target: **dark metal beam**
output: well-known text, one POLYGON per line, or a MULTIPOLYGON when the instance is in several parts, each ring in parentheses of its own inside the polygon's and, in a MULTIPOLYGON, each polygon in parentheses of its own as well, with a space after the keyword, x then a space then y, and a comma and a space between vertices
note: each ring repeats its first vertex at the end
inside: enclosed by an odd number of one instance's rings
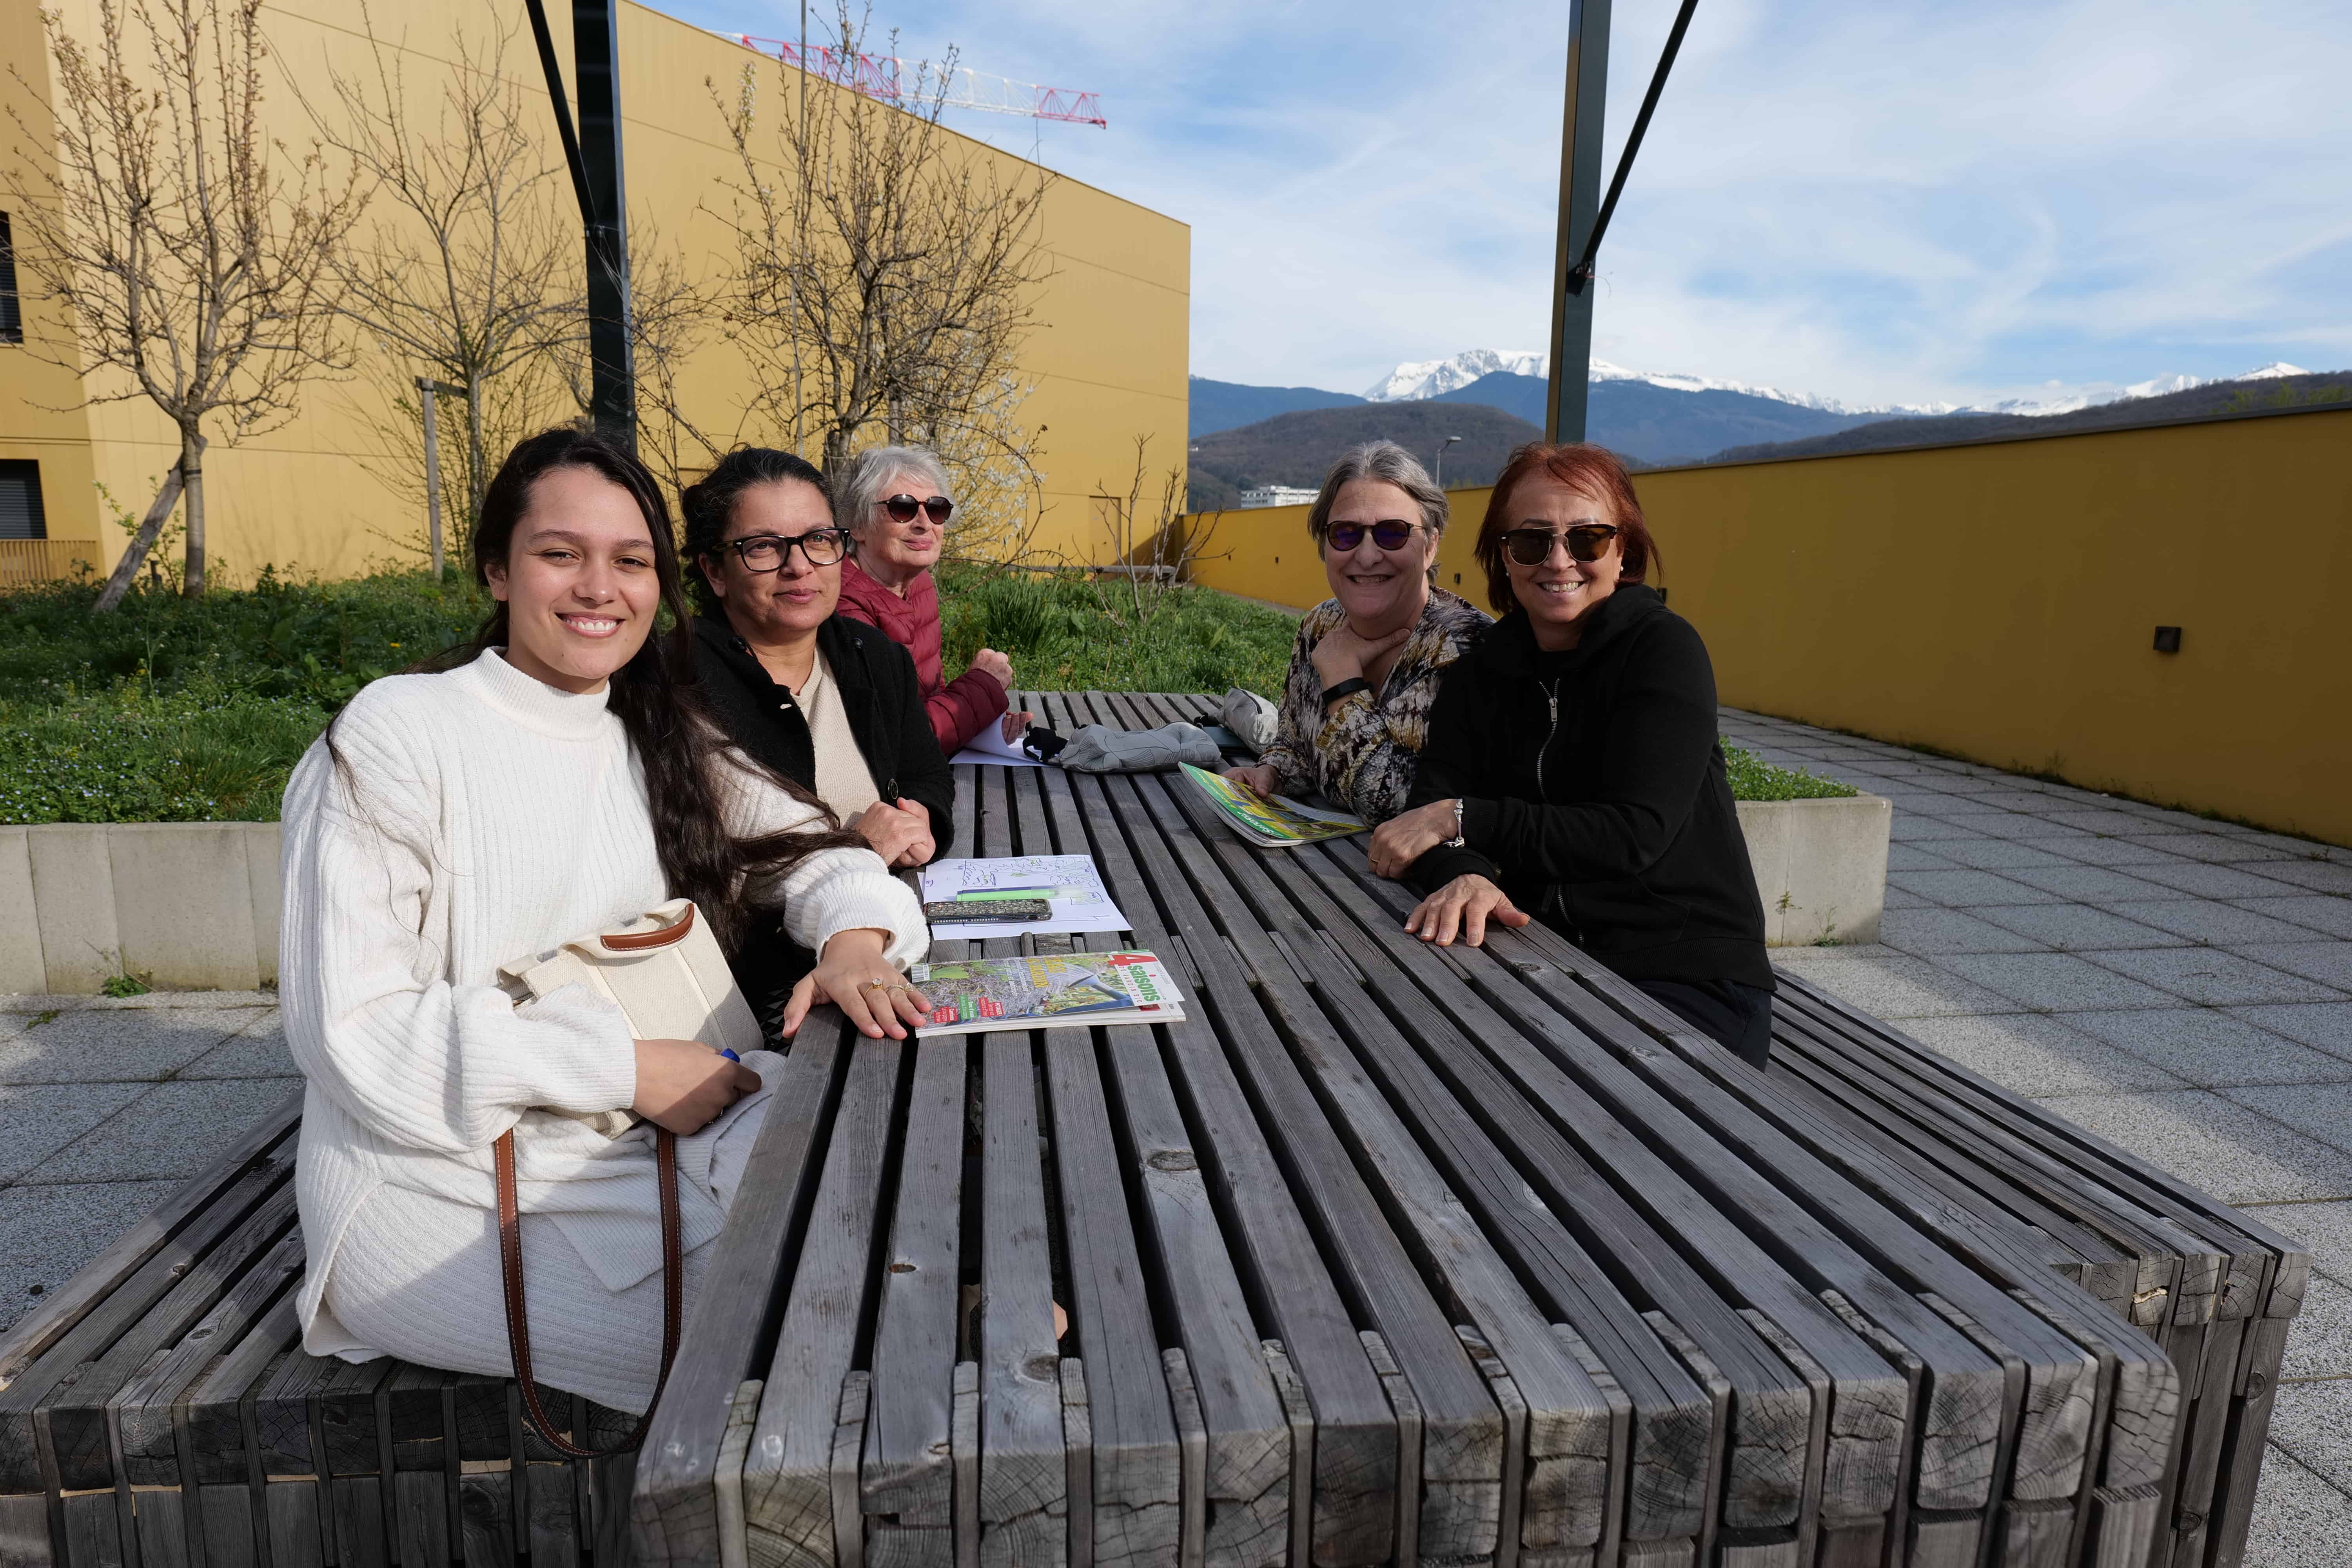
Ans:
POLYGON ((617 86, 617 0, 573 0, 574 68, 580 108, 576 132, 542 0, 526 0, 549 91, 583 221, 592 379, 591 413, 597 429, 635 449, 635 425, 622 131, 617 86))
POLYGON ((1546 428, 1549 440, 1580 442, 1585 437, 1592 307, 1590 275, 1579 272, 1595 225, 1600 198, 1612 0, 1570 0, 1564 118, 1546 428))

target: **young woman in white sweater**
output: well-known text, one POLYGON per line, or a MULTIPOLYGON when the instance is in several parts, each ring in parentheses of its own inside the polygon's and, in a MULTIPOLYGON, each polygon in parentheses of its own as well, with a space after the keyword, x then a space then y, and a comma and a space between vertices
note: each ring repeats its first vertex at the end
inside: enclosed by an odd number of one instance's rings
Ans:
POLYGON ((492 1173, 493 1142, 514 1130, 534 1370, 541 1383, 635 1412, 650 1404, 660 1356, 663 1289, 653 1125, 612 1141, 571 1113, 627 1109, 678 1135, 686 1295, 693 1298, 766 1109, 765 1051, 736 1063, 693 1041, 633 1039, 620 1012, 574 987, 520 1008, 498 984, 499 965, 627 921, 671 897, 692 897, 724 944, 778 915, 790 939, 820 955, 783 1016, 788 1035, 816 1001, 832 1000, 868 1036, 903 1037, 923 1005, 900 973, 928 940, 916 899, 808 793, 725 749, 686 680, 689 624, 667 507, 644 468, 601 437, 562 429, 520 443, 487 489, 474 563, 499 606, 470 647, 362 689, 299 765, 286 791, 280 989, 289 1046, 309 1083, 296 1181, 310 1264, 298 1300, 309 1352, 362 1361, 386 1354, 453 1370, 509 1373, 492 1173))

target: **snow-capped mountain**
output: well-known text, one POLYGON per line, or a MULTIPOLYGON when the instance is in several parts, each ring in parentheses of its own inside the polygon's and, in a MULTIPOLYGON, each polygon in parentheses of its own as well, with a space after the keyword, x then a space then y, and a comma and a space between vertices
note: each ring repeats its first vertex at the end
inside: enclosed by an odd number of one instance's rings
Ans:
MULTIPOLYGON (((2278 361, 2232 377, 2162 376, 2124 386, 2102 384, 2069 388, 2053 383, 2043 394, 1980 404, 1936 403, 1857 405, 1823 396, 1768 386, 1687 374, 1641 373, 1594 358, 1589 367, 1592 382, 1634 381, 1682 392, 1728 391, 1836 415, 1933 416, 1966 412, 2041 415, 2068 412, 2086 406, 2180 391, 2218 381, 2256 380, 2309 374, 2298 367, 2278 361)), ((1546 352, 1474 349, 1440 360, 1404 363, 1363 395, 1370 402, 1399 402, 1438 397, 1496 372, 1544 379, 1549 373, 1546 352)))

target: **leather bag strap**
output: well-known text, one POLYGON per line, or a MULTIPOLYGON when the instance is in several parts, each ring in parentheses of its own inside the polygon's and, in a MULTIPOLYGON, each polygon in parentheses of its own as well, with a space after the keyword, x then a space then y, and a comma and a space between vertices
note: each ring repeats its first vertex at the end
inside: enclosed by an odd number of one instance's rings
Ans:
POLYGON ((572 1458, 599 1458, 638 1448, 648 1431, 680 1343, 682 1321, 682 1231, 673 1132, 657 1126, 655 1139, 661 1222, 664 1287, 664 1337, 657 1384, 646 1411, 630 1436, 616 1447, 600 1450, 579 1447, 557 1436, 558 1428, 542 1409, 531 1366, 512 1132, 502 1133, 494 1145, 499 1227, 507 1324, 513 1368, 527 1416, 545 1443, 572 1458))

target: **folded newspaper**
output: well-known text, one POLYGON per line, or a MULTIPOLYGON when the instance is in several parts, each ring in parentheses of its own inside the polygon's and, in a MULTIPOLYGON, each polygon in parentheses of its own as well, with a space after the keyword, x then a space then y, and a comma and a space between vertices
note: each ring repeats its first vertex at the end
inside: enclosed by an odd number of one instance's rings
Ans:
POLYGON ((1364 831, 1369 826, 1362 818, 1344 814, 1318 811, 1286 797, 1261 795, 1219 774, 1185 763, 1182 771, 1217 808, 1220 815, 1246 840, 1264 847, 1288 847, 1364 831))
POLYGON ((908 976, 932 1005, 929 1022, 917 1028, 917 1037, 1106 1024, 1175 1022, 1184 1019, 1181 998, 1164 965, 1150 952, 1051 954, 998 959, 974 959, 913 965, 908 976))

